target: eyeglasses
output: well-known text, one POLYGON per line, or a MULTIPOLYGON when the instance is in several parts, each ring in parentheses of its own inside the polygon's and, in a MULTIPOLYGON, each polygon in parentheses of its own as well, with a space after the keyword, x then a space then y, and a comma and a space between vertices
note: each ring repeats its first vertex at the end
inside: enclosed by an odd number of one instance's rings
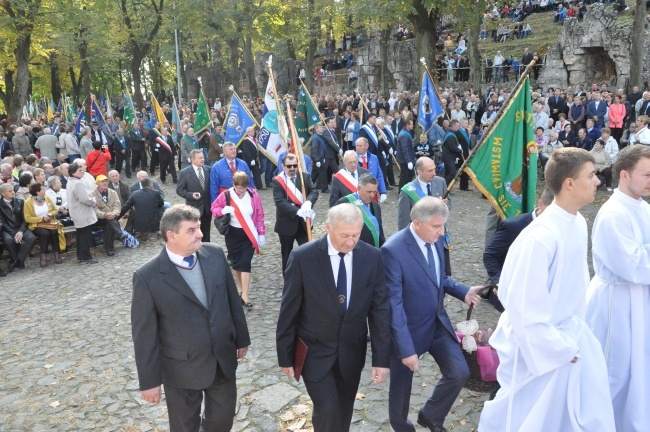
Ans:
POLYGON ((288 169, 296 168, 299 166, 296 164, 291 164, 293 165, 286 164, 285 167, 289 168, 288 169))

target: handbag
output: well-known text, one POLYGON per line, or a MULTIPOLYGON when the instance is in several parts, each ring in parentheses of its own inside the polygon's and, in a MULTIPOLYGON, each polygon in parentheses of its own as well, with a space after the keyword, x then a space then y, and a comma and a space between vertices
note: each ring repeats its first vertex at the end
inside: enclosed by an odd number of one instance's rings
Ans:
MULTIPOLYGON (((220 234, 224 236, 228 234, 230 226, 231 214, 226 214, 222 216, 214 219, 214 224, 220 234)), ((230 198, 229 191, 226 191, 225 194, 226 201, 226 205, 230 206, 230 198)))

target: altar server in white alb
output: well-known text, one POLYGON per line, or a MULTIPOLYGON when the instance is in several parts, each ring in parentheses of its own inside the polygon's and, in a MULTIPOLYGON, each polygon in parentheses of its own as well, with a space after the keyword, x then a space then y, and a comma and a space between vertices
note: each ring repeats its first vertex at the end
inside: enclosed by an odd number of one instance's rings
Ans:
POLYGON ((650 430, 650 229, 650 205, 642 198, 650 196, 650 146, 634 145, 621 150, 617 159, 616 170, 619 177, 619 185, 607 202, 600 209, 593 225, 592 240, 592 252, 595 275, 588 289, 587 323, 601 344, 607 365, 617 431, 637 432, 650 430))
POLYGON ((506 308, 489 343, 497 350, 500 361, 497 377, 501 387, 494 400, 485 403, 479 425, 479 432, 615 432, 615 427, 604 356, 597 340, 585 322, 586 292, 589 282, 587 259, 588 236, 586 220, 578 211, 582 206, 593 202, 599 181, 596 176, 592 156, 584 149, 567 148, 554 151, 545 168, 546 185, 555 195, 553 203, 520 234, 510 248, 500 277, 499 298, 506 308))

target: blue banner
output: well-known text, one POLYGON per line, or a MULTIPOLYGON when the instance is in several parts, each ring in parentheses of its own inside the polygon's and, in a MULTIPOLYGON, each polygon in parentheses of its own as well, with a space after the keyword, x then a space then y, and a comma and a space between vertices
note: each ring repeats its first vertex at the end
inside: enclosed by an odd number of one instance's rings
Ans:
POLYGON ((255 121, 236 94, 233 94, 230 108, 227 116, 225 128, 225 141, 232 142, 237 145, 244 139, 247 128, 256 125, 255 121))
POLYGON ((423 75, 422 85, 420 93, 420 97, 418 113, 418 122, 423 128, 425 132, 428 132, 431 127, 444 112, 438 95, 427 71, 425 71, 423 75))

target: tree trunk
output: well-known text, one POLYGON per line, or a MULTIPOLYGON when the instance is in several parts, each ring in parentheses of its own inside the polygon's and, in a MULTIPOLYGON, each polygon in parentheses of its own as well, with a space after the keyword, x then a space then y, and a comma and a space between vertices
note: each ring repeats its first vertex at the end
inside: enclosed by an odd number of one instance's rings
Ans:
POLYGON ((125 86, 123 76, 122 66, 122 62, 121 58, 119 59, 118 60, 118 71, 120 83, 120 88, 123 92, 125 88, 125 86))
POLYGON ((14 51, 16 62, 16 75, 15 86, 9 104, 6 108, 11 120, 19 123, 22 113, 22 106, 26 104, 29 96, 29 87, 30 75, 29 68, 31 37, 31 32, 20 35, 14 51))
POLYGON ((144 106, 144 99, 141 91, 142 85, 142 76, 140 68, 142 58, 138 56, 134 56, 130 64, 131 73, 133 78, 133 95, 137 104, 138 110, 141 110, 144 106))
POLYGON ((643 0, 637 0, 634 15, 634 19, 631 37, 630 68, 630 76, 627 91, 630 92, 633 86, 638 86, 643 89, 642 72, 644 64, 644 51, 645 31, 646 9, 646 2, 643 0))
MULTIPOLYGON (((5 69, 4 74, 5 90, 3 91, 0 87, 0 98, 7 112, 11 112, 9 110, 10 103, 12 96, 14 88, 14 80, 13 82, 14 70, 5 69)), ((22 106, 21 109, 22 112, 22 106)))
MULTIPOLYGON (((435 46, 437 39, 437 34, 438 14, 436 10, 429 11, 427 7, 424 5, 423 0, 415 0, 413 4, 416 14, 412 14, 407 17, 413 26, 416 37, 416 47, 419 71, 418 77, 422 77, 425 70, 424 66, 419 62, 420 58, 424 58, 432 73, 434 79, 437 78, 435 70, 436 61, 435 54, 435 46)), ((415 86, 419 85, 415 82, 415 86)))
POLYGON ((60 74, 58 62, 58 57, 57 53, 53 51, 50 55, 49 61, 50 61, 51 90, 52 99, 55 103, 61 99, 61 92, 60 74))
MULTIPOLYGON (((185 65, 183 51, 179 49, 179 59, 181 78, 181 88, 182 94, 187 102, 188 99, 188 85, 185 65)), ((178 103, 180 104, 181 102, 179 99, 178 103)), ((179 40, 179 45, 181 41, 179 40)), ((179 35, 179 39, 180 39, 180 34, 179 35)))
POLYGON ((313 67, 314 55, 318 47, 318 39, 320 35, 320 20, 315 11, 315 0, 308 0, 309 38, 308 47, 306 52, 305 67, 306 77, 305 84, 309 91, 313 93, 314 81, 314 69, 313 67))
POLYGON ((230 75, 231 83, 234 88, 234 92, 239 92, 239 36, 234 38, 226 41, 227 44, 230 50, 230 61, 231 65, 230 75))
POLYGON ((286 38, 285 41, 286 41, 288 56, 290 59, 295 60, 297 59, 296 55, 295 46, 292 38, 286 38))
POLYGON ((91 85, 90 80, 90 69, 89 60, 87 54, 87 42, 84 34, 81 34, 81 41, 79 47, 79 51, 81 60, 81 64, 80 81, 83 80, 84 87, 85 101, 85 113, 86 125, 90 125, 91 119, 91 93, 90 89, 91 85))
POLYGON ((245 43, 244 56, 247 79, 248 79, 249 89, 251 96, 255 96, 259 95, 256 81, 254 60, 252 50, 252 41, 251 36, 247 35, 245 39, 245 43))
MULTIPOLYGON (((482 14, 478 14, 469 27, 467 44, 468 46, 468 55, 470 63, 471 73, 471 79, 472 87, 478 95, 483 96, 481 89, 481 56, 479 48, 479 39, 482 20, 483 19, 482 14)), ((481 5, 484 2, 480 2, 481 5)))
POLYGON ((381 31, 380 34, 380 38, 381 74, 380 73, 381 80, 379 88, 380 94, 385 96, 389 99, 388 89, 390 85, 390 74, 388 68, 388 44, 390 40, 391 29, 389 28, 381 31))

